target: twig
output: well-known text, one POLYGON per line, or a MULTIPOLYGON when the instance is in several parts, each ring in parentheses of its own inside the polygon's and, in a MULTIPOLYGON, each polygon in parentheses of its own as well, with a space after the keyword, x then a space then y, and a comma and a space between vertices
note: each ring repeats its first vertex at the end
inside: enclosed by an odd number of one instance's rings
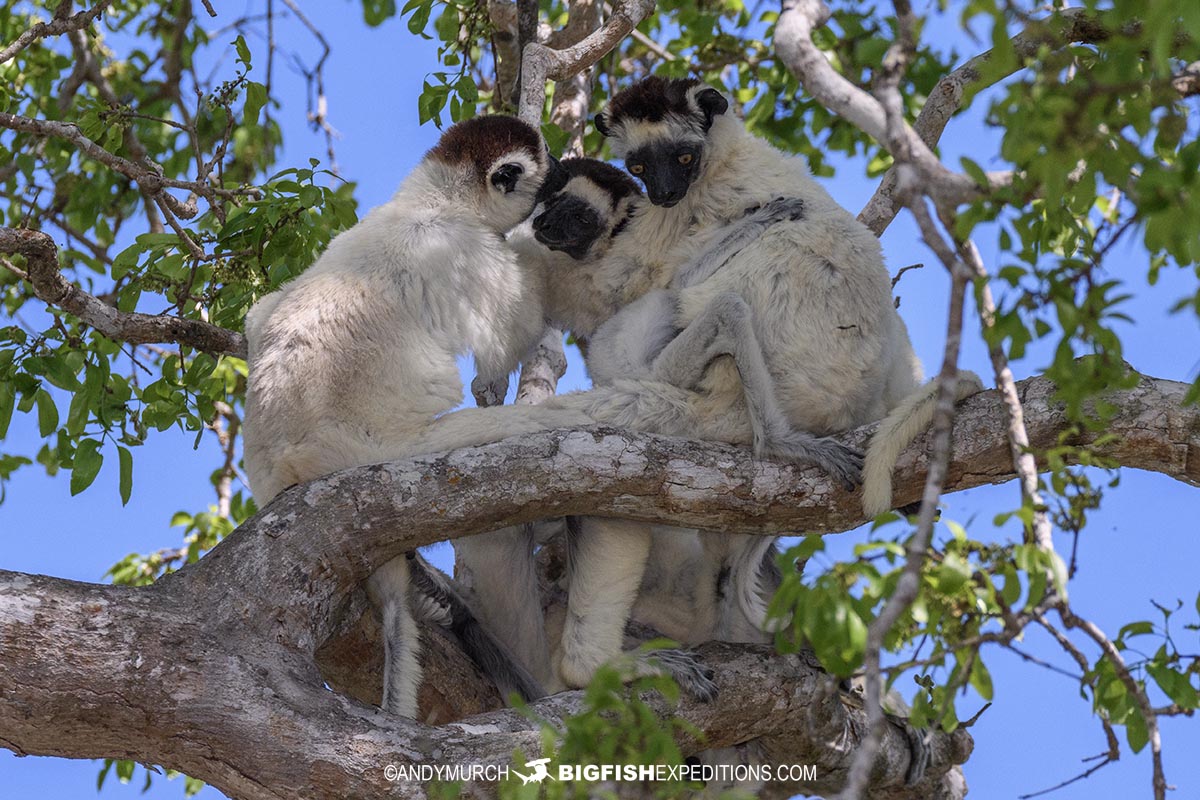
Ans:
POLYGON ((923 263, 915 263, 901 268, 891 280, 891 287, 894 289, 905 273, 912 270, 916 270, 924 268, 925 264, 923 263))
MULTIPOLYGON (((941 204, 956 205, 978 197, 984 192, 972 177, 948 169, 906 122, 895 118, 889 123, 887 111, 879 101, 838 73, 812 40, 813 31, 828 21, 831 13, 823 0, 784 0, 782 12, 776 24, 775 45, 778 58, 800 81, 806 90, 823 105, 878 141, 898 160, 911 165, 920 179, 923 191, 941 204)), ((1012 182, 1011 173, 989 175, 989 190, 996 190, 1012 182)))
MULTIPOLYGON (((997 342, 988 347, 997 387, 1003 396, 1008 420, 1008 438, 1015 471, 1018 475, 1024 500, 1034 511, 1031 529, 1033 539, 1039 548, 1052 553, 1054 549, 1051 527, 1045 504, 1040 492, 1036 461, 1029 447, 1029 438, 1025 425, 1022 405, 1008 361, 1001 345, 997 342)), ((988 280, 988 275, 976 246, 968 239, 960 248, 960 253, 978 281, 977 300, 984 333, 994 330, 997 311, 988 280)), ((994 338, 985 335, 985 340, 992 342, 994 338)))
POLYGON ((1117 760, 1109 753, 1103 753, 1093 758, 1102 758, 1103 760, 1079 774, 1067 780, 1061 782, 1053 786, 1034 792, 1017 796, 1021 800, 1026 800, 1054 792, 1074 783, 1087 778, 1102 768, 1117 760))
POLYGON ((1066 627, 1080 630, 1098 645, 1112 666, 1118 678, 1132 697, 1146 725, 1151 752, 1153 769, 1153 787, 1155 800, 1165 800, 1167 785, 1162 763, 1161 740, 1157 717, 1146 693, 1133 676, 1118 649, 1094 623, 1079 617, 1064 603, 1060 602, 1056 608, 1063 623, 1066 627))
POLYGON ((328 102, 324 87, 324 65, 331 53, 331 48, 327 40, 318 27, 311 22, 293 0, 281 0, 316 39, 322 47, 322 55, 311 71, 300 68, 310 85, 307 117, 314 127, 323 131, 326 141, 327 153, 330 163, 330 170, 335 176, 339 174, 333 142, 340 135, 328 121, 328 102), (315 83, 315 101, 310 89, 315 83))
MULTIPOLYGON (((1032 619, 1047 631, 1068 656, 1072 658, 1086 677, 1091 671, 1091 666, 1087 658, 1065 635, 1046 620, 1043 611, 1032 615, 1032 619)), ((1106 718, 1099 717, 1111 756, 1114 761, 1119 758, 1120 749, 1118 739, 1110 723, 1106 718)), ((1090 686, 1094 687, 1096 679, 1092 678, 1086 683, 1090 686)))
POLYGON ((37 136, 49 136, 65 140, 73 144, 84 154, 102 163, 135 182, 153 195, 161 195, 164 203, 176 216, 186 219, 194 218, 198 212, 194 203, 186 204, 163 190, 169 188, 188 190, 215 204, 216 198, 230 199, 255 194, 257 190, 249 189, 232 190, 215 188, 199 182, 166 178, 155 169, 137 164, 111 153, 84 135, 75 124, 39 119, 34 119, 0 112, 0 127, 37 136))
MULTIPOLYGON (((1111 38, 1112 32, 1099 15, 1078 7, 1077 9, 1064 9, 1045 19, 1028 21, 1025 29, 1010 39, 1010 45, 1016 56, 1011 67, 1002 74, 989 69, 987 81, 983 79, 981 69, 992 57, 992 50, 973 57, 939 80, 913 123, 913 130, 930 149, 936 144, 949 121, 961 106, 968 89, 976 93, 993 85, 1023 68, 1026 60, 1036 55, 1046 44, 1057 50, 1072 43, 1095 43, 1111 38)), ((903 205, 895 196, 899 176, 894 167, 887 172, 873 196, 859 214, 858 219, 879 235, 886 229, 903 205)), ((1200 92, 1200 61, 1185 68, 1172 79, 1172 86, 1184 97, 1200 92)), ((1138 30, 1136 22, 1126 22, 1124 30, 1133 33, 1138 30)))
MULTIPOLYGON (((951 263, 950 268, 952 282, 943 363, 939 378, 937 402, 933 423, 933 451, 923 493, 916 531, 907 544, 905 563, 893 593, 878 616, 868 626, 864 656, 864 672, 869 730, 856 753, 845 787, 839 797, 845 800, 857 800, 867 786, 886 720, 881 701, 880 655, 886 635, 917 597, 920 587, 920 574, 932 535, 937 507, 945 479, 949 461, 958 374, 957 364, 961 342, 964 300, 968 277, 967 270, 951 263)), ((940 240, 921 198, 911 206, 931 246, 940 240)))
POLYGON ((232 481, 236 473, 236 444, 241 421, 231 406, 224 402, 217 401, 214 405, 217 417, 209 426, 216 436, 224 457, 216 485, 218 515, 232 522, 232 481))
POLYGON ((56 18, 49 22, 40 22, 25 31, 14 41, 0 51, 0 65, 7 63, 17 54, 38 40, 46 37, 59 35, 87 27, 111 5, 112 0, 101 0, 95 6, 72 16, 60 19, 56 18))

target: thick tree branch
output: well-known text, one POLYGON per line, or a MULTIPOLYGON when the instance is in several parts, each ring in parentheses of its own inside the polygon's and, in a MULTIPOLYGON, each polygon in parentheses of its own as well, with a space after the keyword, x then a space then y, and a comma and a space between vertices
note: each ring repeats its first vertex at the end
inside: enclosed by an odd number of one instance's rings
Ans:
MULTIPOLYGON (((735 448, 609 430, 550 432, 485 447, 344 471, 288 491, 196 563, 145 589, 97 586, 0 572, 0 743, 14 751, 83 757, 118 756, 180 768, 244 800, 288 797, 423 796, 420 786, 388 786, 382 768, 390 764, 506 763, 514 747, 537 753, 539 736, 524 716, 503 710, 436 728, 398 720, 325 689, 312 661, 319 645, 335 633, 354 590, 374 567, 400 552, 432 541, 494 529, 504 524, 571 513, 599 513, 741 532, 844 529, 862 521, 856 496, 831 489, 824 477, 787 465, 759 462, 735 448)), ((862 710, 845 710, 824 675, 795 658, 770 658, 756 649, 712 644, 700 652, 716 668, 723 699, 711 707, 684 703, 679 715, 708 733, 708 748, 761 737, 780 753, 818 763, 822 793, 839 788, 867 725, 862 710)), ((1148 378, 1107 398, 1119 408, 1108 429, 1118 437, 1104 452, 1124 464, 1158 471, 1200 486, 1200 409, 1181 407, 1187 385, 1148 378)), ((1011 478, 1012 462, 1005 443, 1002 400, 992 391, 971 397, 959 407, 945 487, 950 491, 1011 478)), ((1038 377, 1019 383, 1032 448, 1054 445, 1069 423, 1051 399, 1052 384, 1038 377)), ((907 797, 898 786, 908 766, 908 744, 898 731, 885 730, 872 784, 881 796, 907 797)), ((921 490, 927 459, 922 441, 902 455, 896 483, 896 502, 911 502, 921 490)), ((933 776, 966 758, 969 739, 935 736, 933 776)), ((534 709, 546 719, 559 720, 580 708, 579 693, 542 700, 534 709)), ((700 746, 684 740, 685 753, 700 746)))
MULTIPOLYGON (((532 757, 541 751, 539 725, 516 711, 496 711, 437 728, 403 720, 323 689, 305 654, 266 635, 260 623, 272 610, 260 607, 245 627, 224 627, 221 618, 195 614, 195 597, 220 605, 229 584, 183 579, 139 589, 81 584, 60 579, 0 572, 0 699, 0 744, 18 753, 82 757, 121 757, 181 769, 242 800, 387 796, 425 797, 425 787, 415 783, 388 784, 384 766, 477 764, 508 765, 516 748, 532 757)), ((863 728, 862 712, 840 703, 834 682, 817 667, 797 657, 773 657, 767 648, 713 644, 701 648, 700 655, 716 668, 722 698, 712 705, 683 701, 677 709, 651 700, 660 715, 676 715, 707 733, 705 745, 679 734, 685 754, 760 737, 802 737, 820 776, 810 792, 836 786, 863 728)), ((874 784, 886 798, 887 787, 901 784, 907 764, 908 743, 902 732, 889 733, 874 784)), ((931 773, 939 776, 970 755, 971 739, 962 731, 935 737, 931 773)), ((555 726, 583 709, 582 692, 568 692, 533 704, 533 713, 555 726)))
POLYGON ((530 43, 522 54, 520 118, 532 124, 540 124, 545 100, 545 84, 547 80, 561 81, 591 66, 610 51, 644 19, 650 14, 654 7, 654 0, 623 0, 615 5, 612 13, 600 28, 578 43, 564 49, 558 50, 536 43, 530 43))
MULTIPOLYGON (((200 561, 177 574, 211 571, 224 561, 233 565, 210 579, 245 588, 216 613, 236 616, 267 603, 282 610, 274 619, 281 637, 318 644, 336 628, 339 598, 392 557, 424 545, 525 522, 574 514, 609 515, 692 528, 775 535, 798 530, 820 533, 848 530, 865 522, 858 494, 843 491, 814 469, 756 460, 745 449, 606 428, 548 431, 475 448, 341 471, 285 492, 200 561), (280 575, 279 581, 264 582, 265 575, 280 575)), ((1114 439, 1099 452, 1126 466, 1156 471, 1200 487, 1200 407, 1183 405, 1187 384, 1144 377, 1137 387, 1104 396, 1117 410, 1107 426, 1114 439)), ((970 397, 958 406, 945 487, 947 493, 1010 480, 1015 476, 1006 437, 1006 413, 1000 393, 991 390, 970 397)), ((1018 382, 1030 445, 1035 451, 1055 446, 1072 425, 1053 398, 1054 385, 1042 377, 1018 382)), ((920 500, 928 466, 927 435, 900 455, 894 482, 894 501, 900 506, 920 500)), ((846 440, 860 447, 874 428, 870 426, 849 433, 846 440)), ((1088 430, 1068 439, 1082 446, 1096 441, 1099 434, 1088 430)))
MULTIPOLYGON (((555 83, 549 120, 570 135, 562 156, 584 156, 584 138, 592 90, 591 67, 582 69, 576 74, 555 83)), ((599 0, 571 0, 569 20, 561 31, 556 32, 551 43, 554 47, 573 46, 597 30, 601 23, 599 0)))
POLYGON ((515 402, 516 404, 533 405, 555 395, 558 380, 565 374, 567 363, 563 345, 563 332, 549 327, 540 341, 523 360, 515 402))
POLYGON ((246 344, 243 335, 200 320, 190 320, 168 315, 157 316, 138 312, 122 312, 72 284, 60 273, 56 246, 50 236, 40 232, 0 227, 0 252, 23 255, 26 260, 26 275, 37 297, 50 305, 64 310, 111 339, 135 344, 152 343, 180 343, 204 352, 246 357, 246 344))
POLYGON ((95 6, 65 18, 56 18, 48 22, 39 22, 28 29, 9 45, 0 50, 0 65, 7 63, 18 53, 40 39, 83 29, 87 27, 111 5, 112 0, 100 0, 95 6))

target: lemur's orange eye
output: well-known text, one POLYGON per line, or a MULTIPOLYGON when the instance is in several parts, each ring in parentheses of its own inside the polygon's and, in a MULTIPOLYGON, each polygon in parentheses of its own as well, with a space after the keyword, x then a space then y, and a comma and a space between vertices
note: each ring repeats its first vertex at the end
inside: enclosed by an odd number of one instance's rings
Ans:
POLYGON ((689 153, 683 153, 678 156, 678 162, 683 165, 689 165, 693 160, 694 156, 689 153))
POLYGON ((639 175, 643 174, 644 170, 644 165, 640 164, 630 164, 629 169, 630 173, 634 175, 639 175))

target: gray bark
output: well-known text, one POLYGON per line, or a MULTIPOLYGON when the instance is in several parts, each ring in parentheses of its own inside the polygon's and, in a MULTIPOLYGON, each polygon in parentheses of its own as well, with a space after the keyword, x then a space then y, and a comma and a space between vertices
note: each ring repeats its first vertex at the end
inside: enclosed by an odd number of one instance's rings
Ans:
MULTIPOLYGON (((839 531, 863 522, 856 495, 833 488, 822 476, 789 465, 756 461, 736 448, 600 429, 551 432, 474 449, 343 471, 288 491, 199 561, 147 588, 130 589, 0 571, 0 745, 21 754, 128 758, 182 770, 243 799, 424 796, 423 787, 388 785, 382 769, 389 764, 508 764, 514 749, 540 752, 537 729, 522 715, 506 710, 479 712, 495 702, 447 640, 426 636, 443 668, 430 670, 422 710, 433 723, 471 713, 459 723, 430 724, 401 720, 323 686, 354 672, 347 642, 371 640, 371 634, 346 634, 364 623, 357 588, 373 568, 408 548, 526 520, 570 513, 610 514, 734 532, 839 531)), ((710 706, 684 701, 674 712, 706 733, 705 748, 762 738, 778 763, 816 763, 821 784, 796 790, 836 791, 866 727, 863 711, 845 705, 825 675, 801 658, 776 656, 759 647, 709 644, 699 653, 715 669, 722 696, 710 706)), ((1109 429, 1118 439, 1102 451, 1119 462, 1200 485, 1200 409, 1181 406, 1185 384, 1148 378, 1108 399, 1120 408, 1109 429)), ((952 492, 1012 476, 1000 398, 987 391, 966 400, 959 409, 946 487, 952 492)), ((900 786, 910 756, 902 733, 888 730, 872 773, 872 797, 942 796, 972 746, 966 732, 935 736, 929 786, 918 790, 900 786)), ((1019 383, 1032 447, 1051 445, 1068 425, 1045 378, 1019 383)), ((925 444, 919 441, 902 456, 895 483, 897 504, 916 500, 924 478, 925 444)), ((582 708, 581 692, 569 692, 535 703, 535 713, 554 722, 582 708)), ((683 737, 685 754, 701 746, 683 737)), ((869 429, 848 437, 861 444, 869 429)))

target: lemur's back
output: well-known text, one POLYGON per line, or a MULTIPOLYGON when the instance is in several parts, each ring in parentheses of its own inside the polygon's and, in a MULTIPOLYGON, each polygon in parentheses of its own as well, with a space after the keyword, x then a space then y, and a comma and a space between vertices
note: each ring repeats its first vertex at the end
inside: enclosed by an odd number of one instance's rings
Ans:
POLYGON ((247 394, 249 451, 247 469, 256 494, 269 497, 283 488, 341 468, 398 457, 437 416, 461 404, 464 392, 455 356, 468 352, 514 349, 512 330, 530 326, 521 318, 528 289, 512 253, 497 244, 495 235, 460 215, 412 205, 399 196, 335 239, 313 267, 253 308, 247 322, 253 364, 247 394))
MULTIPOLYGON (((742 131, 737 120, 715 120, 712 134, 730 138, 716 163, 688 196, 693 219, 714 221, 712 227, 684 240, 673 259, 676 264, 709 246, 721 220, 735 219, 747 210, 783 196, 803 200, 803 213, 797 220, 776 222, 704 281, 681 290, 680 301, 686 320, 698 313, 720 292, 734 291, 753 308, 755 327, 785 412, 797 427, 819 434, 838 432, 878 419, 919 383, 920 374, 905 332, 891 301, 891 287, 878 239, 811 178, 805 163, 742 131)), ((729 394, 737 393, 737 373, 718 367, 709 388, 728 383, 729 394)))

